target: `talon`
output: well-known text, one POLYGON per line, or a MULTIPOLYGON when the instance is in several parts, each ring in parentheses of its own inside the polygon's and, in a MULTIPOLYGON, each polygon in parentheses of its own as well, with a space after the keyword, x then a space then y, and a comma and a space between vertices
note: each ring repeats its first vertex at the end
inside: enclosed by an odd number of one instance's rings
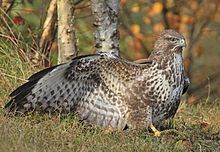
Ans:
POLYGON ((160 137, 161 136, 161 132, 160 131, 156 131, 155 133, 154 131, 154 135, 157 137, 160 137))
POLYGON ((160 137, 161 136, 161 132, 156 129, 153 125, 152 123, 150 126, 150 127, 154 133, 154 134, 156 137, 160 137))

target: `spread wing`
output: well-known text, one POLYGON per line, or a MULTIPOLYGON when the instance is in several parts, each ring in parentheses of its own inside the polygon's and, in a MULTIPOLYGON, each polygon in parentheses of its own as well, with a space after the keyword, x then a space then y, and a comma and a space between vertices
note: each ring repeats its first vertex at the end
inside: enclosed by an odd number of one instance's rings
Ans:
POLYGON ((128 72, 138 67, 134 64, 124 62, 120 59, 110 59, 100 55, 88 55, 90 56, 76 57, 70 62, 46 69, 37 73, 30 77, 28 82, 19 87, 9 95, 13 98, 5 106, 8 112, 24 113, 24 114, 32 111, 36 111, 52 113, 57 112, 61 113, 76 112, 79 114, 81 119, 104 127, 109 126, 120 129, 125 126, 126 120, 122 118, 123 112, 126 108, 123 98, 121 94, 125 88, 126 82, 132 81, 135 77, 135 75, 131 76, 128 72))

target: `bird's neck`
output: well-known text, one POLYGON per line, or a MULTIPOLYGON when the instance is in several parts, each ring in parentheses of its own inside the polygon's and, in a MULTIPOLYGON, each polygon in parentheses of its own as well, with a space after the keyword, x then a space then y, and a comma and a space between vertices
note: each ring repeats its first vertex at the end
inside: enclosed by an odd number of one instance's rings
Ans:
MULTIPOLYGON (((182 54, 180 51, 179 53, 165 54, 153 54, 153 55, 149 57, 157 66, 158 69, 175 68, 174 67, 179 69, 180 67, 182 70, 183 65, 183 61, 182 54)), ((177 70, 176 68, 175 70, 177 70)))
POLYGON ((177 53, 174 53, 173 55, 173 59, 172 57, 173 61, 172 59, 174 66, 175 67, 173 67, 175 72, 180 74, 183 75, 184 73, 183 59, 182 54, 181 52, 177 53))
POLYGON ((155 45, 149 57, 149 59, 159 61, 165 57, 165 56, 169 56, 171 54, 167 54, 170 53, 168 51, 164 51, 164 50, 168 50, 168 47, 165 45, 161 45, 157 44, 159 45, 155 45))
POLYGON ((182 65, 182 49, 181 47, 177 48, 177 46, 174 51, 172 47, 172 46, 165 45, 161 45, 157 44, 159 45, 155 45, 153 50, 150 56, 149 55, 149 59, 157 63, 158 65, 163 67, 167 65, 167 63, 172 64, 179 64, 181 63, 182 65), (171 50, 173 51, 170 51, 171 50))

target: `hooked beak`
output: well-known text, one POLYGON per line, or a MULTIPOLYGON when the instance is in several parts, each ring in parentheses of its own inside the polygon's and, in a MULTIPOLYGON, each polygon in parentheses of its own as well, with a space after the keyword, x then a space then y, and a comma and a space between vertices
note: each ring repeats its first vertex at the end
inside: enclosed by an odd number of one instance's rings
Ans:
POLYGON ((181 47, 186 47, 186 41, 183 39, 180 40, 178 45, 181 47))

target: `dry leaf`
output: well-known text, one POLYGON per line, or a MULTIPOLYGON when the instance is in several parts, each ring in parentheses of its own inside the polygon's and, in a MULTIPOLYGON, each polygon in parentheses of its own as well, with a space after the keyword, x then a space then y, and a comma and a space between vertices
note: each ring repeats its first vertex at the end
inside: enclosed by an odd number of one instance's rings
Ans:
POLYGON ((153 27, 153 31, 156 33, 161 33, 164 29, 164 25, 161 23, 156 23, 153 27))
POLYGON ((149 11, 149 16, 154 16, 161 13, 163 8, 163 7, 162 3, 158 2, 154 3, 152 8, 150 12, 149 11))
POLYGON ((130 29, 133 34, 136 35, 139 33, 140 33, 140 26, 138 24, 134 24, 132 25, 131 25, 130 29))
POLYGON ((145 24, 151 24, 151 19, 148 17, 144 17, 143 20, 145 24))
POLYGON ((196 1, 191 1, 190 4, 191 9, 195 12, 198 10, 199 6, 198 2, 196 1))
POLYGON ((189 103, 187 104, 192 104, 196 103, 197 99, 195 96, 191 96, 189 97, 187 102, 189 103))
POLYGON ((193 23, 194 22, 194 18, 190 16, 184 15, 181 17, 181 22, 187 24, 193 23))
POLYGON ((209 124, 205 122, 202 122, 200 125, 202 129, 206 132, 208 132, 209 126, 209 124))
POLYGON ((123 6, 124 5, 126 5, 127 1, 128 0, 120 0, 120 4, 123 6))
POLYGON ((136 3, 135 5, 134 3, 131 9, 132 12, 134 13, 138 13, 140 10, 140 6, 136 3))
POLYGON ((134 40, 133 47, 135 50, 140 50, 142 47, 140 41, 136 40, 134 40))

